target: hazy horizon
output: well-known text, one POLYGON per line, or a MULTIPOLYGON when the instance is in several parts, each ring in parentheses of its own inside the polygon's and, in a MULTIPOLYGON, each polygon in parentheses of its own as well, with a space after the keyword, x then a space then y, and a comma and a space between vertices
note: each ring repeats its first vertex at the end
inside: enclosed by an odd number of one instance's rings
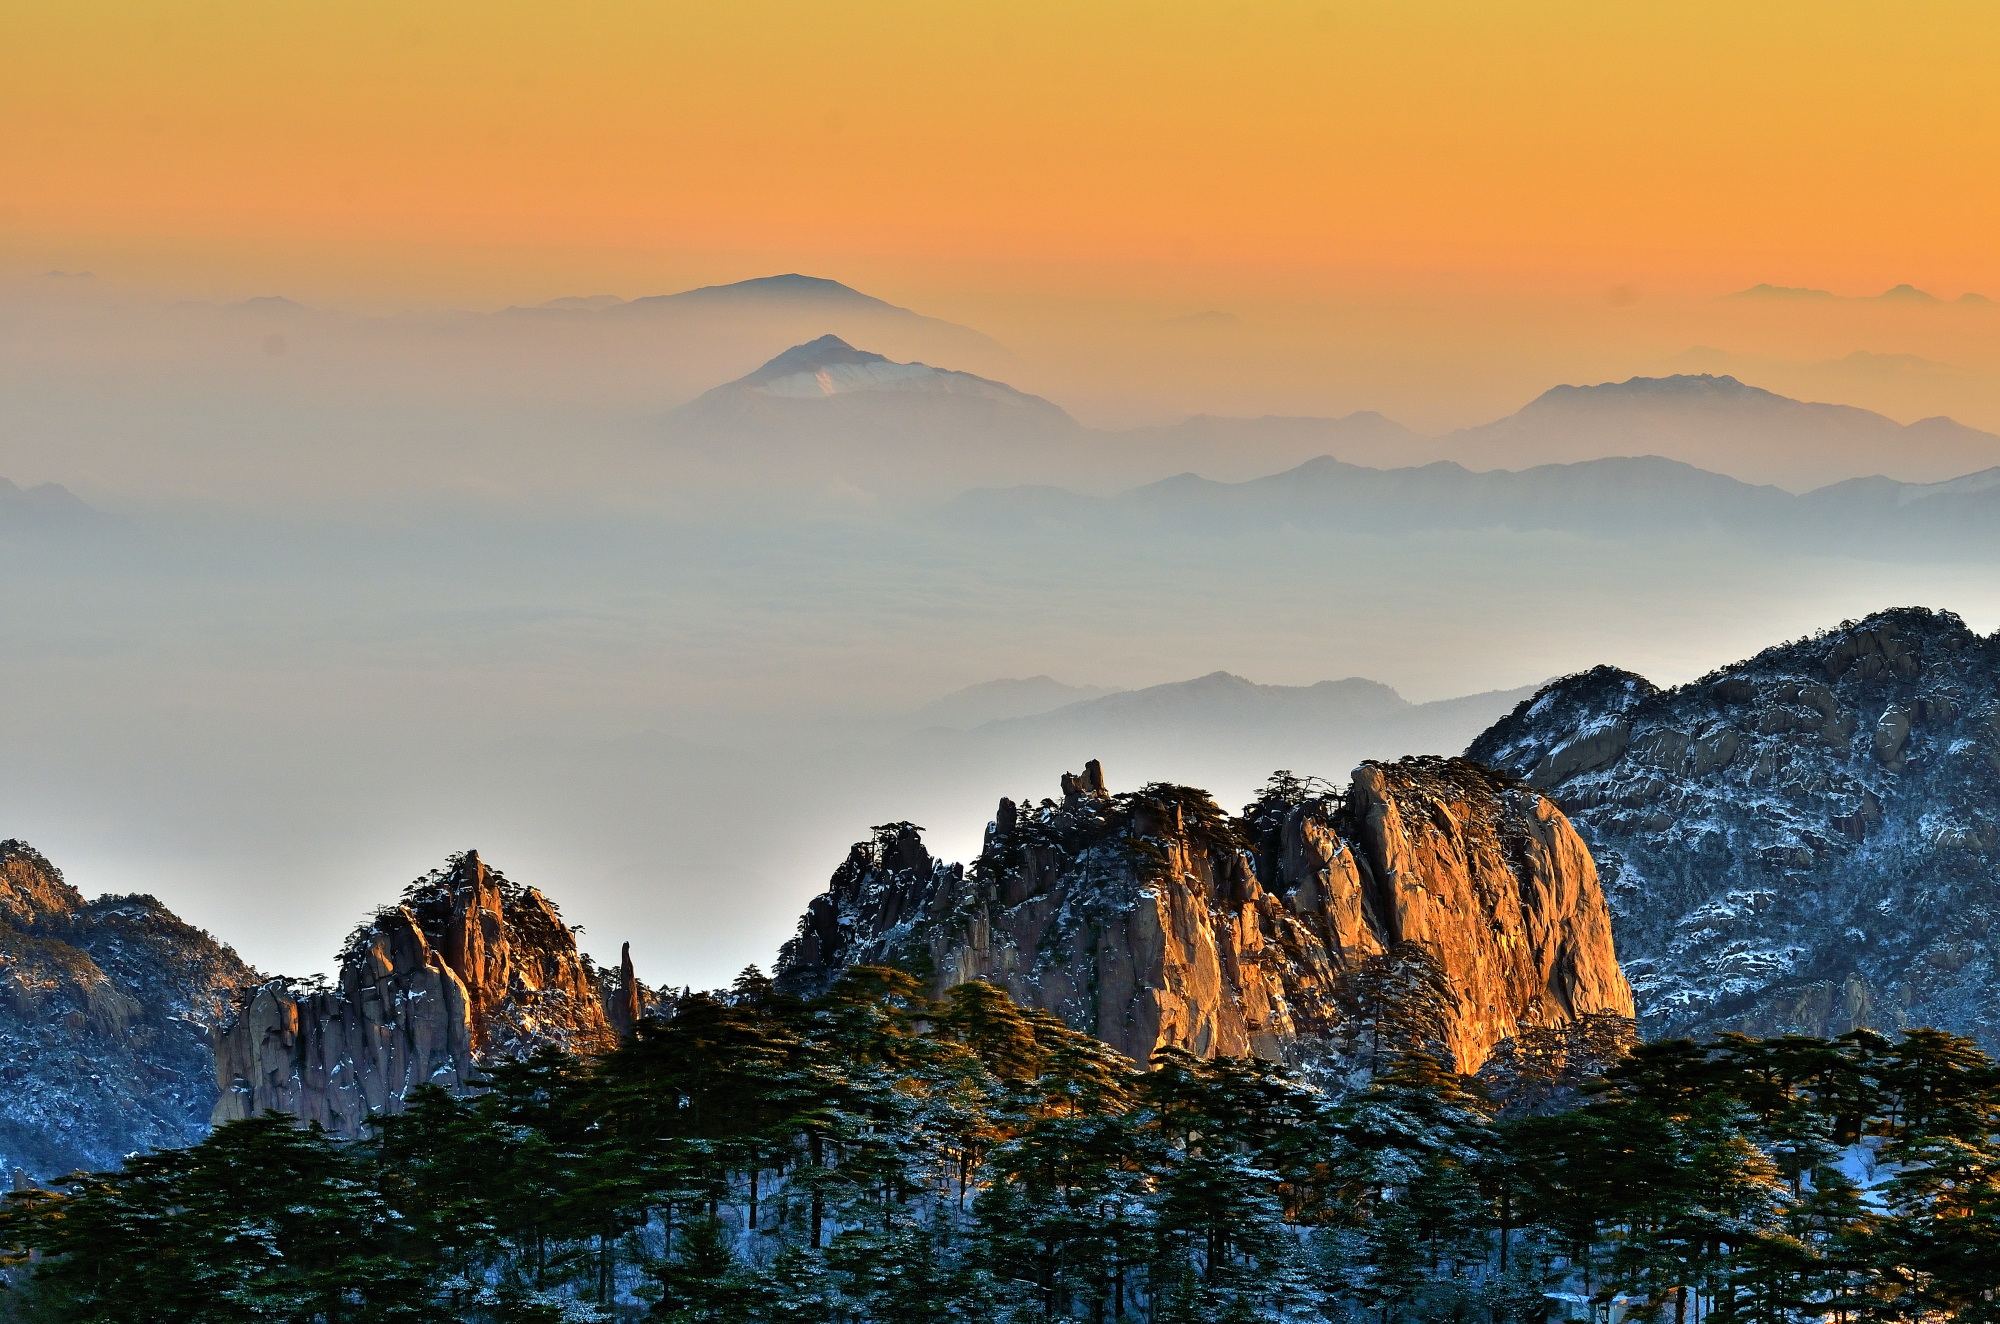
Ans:
POLYGON ((966 857, 998 795, 1049 794, 1059 773, 1106 756, 1114 787, 1158 777, 1204 784, 1232 809, 1275 766, 1339 778, 1353 758, 1458 738, 1459 728, 1329 724, 1306 744, 1254 722, 1170 736, 916 737, 908 715, 960 688, 1010 676, 1136 689, 1227 672, 1270 686, 1369 677, 1416 703, 1508 691, 1607 662, 1670 684, 1869 610, 1926 604, 2000 627, 2000 488, 1852 484, 1814 502, 1788 496, 1874 475, 1930 486, 2000 466, 2000 279, 1991 173, 1965 167, 1996 130, 1987 10, 1955 2, 1896 19, 1783 5, 1742 12, 1282 3, 1253 10, 1033 6, 942 13, 896 2, 823 11, 764 0, 725 8, 147 11, 15 7, 0 34, 0 479, 63 485, 104 518, 0 499, 1 833, 35 843, 87 891, 149 891, 272 971, 323 971, 350 925, 466 846, 557 899, 603 961, 627 938, 648 981, 711 986, 772 955, 804 903, 872 823, 915 818, 944 857, 966 857), (1003 383, 1016 394, 912 370, 710 393, 829 333, 859 350, 1003 383), (1522 479, 1439 486, 1435 475, 1297 471, 1316 455, 1379 470, 1449 461, 1522 479), (1706 373, 1774 395, 1559 391, 1706 373), (709 295, 661 297, 790 273, 843 284, 709 295), (1737 479, 1592 461, 1653 453, 1737 479))

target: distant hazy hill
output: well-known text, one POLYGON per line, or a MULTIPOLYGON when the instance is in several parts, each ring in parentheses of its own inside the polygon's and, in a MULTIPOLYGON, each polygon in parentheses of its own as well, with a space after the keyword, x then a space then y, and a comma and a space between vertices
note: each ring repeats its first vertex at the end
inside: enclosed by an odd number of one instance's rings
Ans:
POLYGON ((828 333, 791 348, 736 380, 712 388, 667 416, 664 432, 676 446, 733 464, 754 456, 766 466, 757 479, 768 490, 836 481, 870 491, 925 492, 934 497, 998 481, 1061 483, 1107 493, 1188 468, 1231 481, 1268 475, 1330 450, 1399 453, 1414 444, 1435 444, 1375 412, 1359 413, 1341 419, 1192 417, 1174 425, 1115 431, 1085 429, 1056 404, 995 379, 945 366, 898 360, 828 333))
POLYGON ((1815 491, 1799 499, 1820 528, 1832 536, 1843 530, 1873 535, 1887 545, 1978 552, 2000 550, 2000 466, 1937 483, 1923 484, 1900 483, 1877 477, 1851 480, 1815 491))
POLYGON ((0 533, 86 528, 100 524, 107 518, 57 483, 44 483, 24 489, 4 478, 0 478, 0 533))
POLYGON ((1743 525, 1785 516, 1800 500, 1774 487, 1749 485, 1675 461, 1651 457, 1605 459, 1511 471, 1475 472, 1451 461, 1385 471, 1320 457, 1282 473, 1242 483, 1220 483, 1187 473, 1100 500, 1045 486, 972 491, 954 503, 953 515, 991 524, 1048 523, 1081 519, 1126 524, 1169 523, 1181 531, 1223 533, 1278 526, 1389 534, 1422 529, 1557 530, 1622 534, 1653 528, 1684 529, 1743 525))
POLYGON ((1112 431, 1086 430, 1056 404, 997 380, 945 366, 903 361, 826 334, 791 348, 736 380, 712 388, 666 417, 665 432, 677 445, 735 463, 753 454, 767 465, 758 482, 775 488, 836 481, 874 491, 924 491, 934 497, 996 481, 1040 481, 1110 492, 1187 468, 1234 481, 1267 475, 1328 451, 1401 452, 1413 444, 1435 444, 1377 413, 1363 412, 1338 419, 1286 418, 1231 419, 1197 416, 1169 426, 1112 431))
MULTIPOLYGON (((1817 300, 1849 302, 1884 302, 1926 305, 1942 305, 1946 301, 1906 283, 1898 285, 1878 295, 1854 297, 1838 296, 1827 290, 1812 288, 1778 286, 1767 283, 1760 284, 1724 297, 1736 300, 1817 300)), ((1975 292, 1965 292, 1956 302, 1961 305, 1976 306, 1992 304, 1992 300, 1975 292)))
POLYGON ((984 733, 994 735, 1058 731, 1068 734, 1111 735, 1182 733, 1246 735, 1285 728, 1301 722, 1343 724, 1403 714, 1413 707, 1389 686, 1359 677, 1325 681, 1308 686, 1263 685, 1222 670, 1191 680, 1164 684, 1078 702, 1046 713, 989 725, 984 733))
POLYGON ((629 300, 608 296, 580 296, 551 300, 535 308, 508 308, 507 314, 530 318, 555 316, 593 321, 607 328, 623 326, 655 334, 681 326, 704 328, 705 333, 736 343, 758 338, 767 346, 803 341, 829 332, 884 347, 906 357, 949 357, 983 366, 997 366, 1011 357, 996 340, 970 328, 912 311, 830 279, 789 273, 629 300))
POLYGON ((1112 434, 1122 446, 1169 470, 1189 470, 1217 480, 1240 481, 1286 470, 1315 457, 1331 456, 1357 463, 1393 465, 1429 460, 1438 443, 1374 411, 1362 411, 1336 418, 1273 416, 1247 418, 1195 415, 1174 424, 1126 430, 1112 434))
POLYGON ((999 477, 1059 471, 1061 456, 1074 451, 1082 428, 1056 405, 988 378, 860 350, 830 333, 793 347, 736 381, 713 388, 667 416, 662 430, 667 449, 697 481, 715 482, 763 500, 810 500, 817 494, 848 492, 864 498, 934 496, 999 477))
POLYGON ((993 680, 955 691, 913 712, 908 720, 914 728, 940 727, 963 730, 991 722, 1031 716, 1075 703, 1119 692, 1115 687, 1068 685, 1044 674, 1026 678, 993 680))
POLYGON ((1723 376, 1703 375, 1635 378, 1620 383, 1553 387, 1514 415, 1441 438, 1449 456, 1477 469, 1510 468, 1588 460, 1615 455, 1659 455, 1753 483, 1768 483, 1799 491, 1873 473, 1911 482, 1933 482, 2000 464, 2000 437, 1938 417, 1905 426, 1863 408, 1797 401, 1723 376))
POLYGON ((1041 526, 1104 530, 1123 537, 1217 535, 1280 527, 1394 536, 1421 530, 1559 531, 1611 538, 1720 532, 1779 542, 1793 550, 1872 556, 1943 552, 1978 555, 2000 554, 2000 466, 1938 483, 1916 484, 1875 477, 1837 483, 1799 496, 1769 485, 1748 484, 1677 461, 1650 456, 1593 460, 1510 471, 1474 472, 1450 461, 1386 471, 1319 458, 1281 474, 1242 483, 1221 483, 1186 474, 1100 499, 1045 485, 970 491, 947 506, 945 519, 990 528, 1041 526))
POLYGON ((927 731, 909 739, 938 759, 938 771, 983 769, 989 782, 996 776, 1027 779, 1050 760, 1099 758, 1126 780, 1183 779, 1220 791, 1253 787, 1279 767, 1339 777, 1364 758, 1453 751, 1532 692, 1534 686, 1414 705, 1389 686, 1358 677, 1303 686, 1266 685, 1220 670, 1202 677, 1092 698, 1033 715, 990 722, 966 732, 927 731))
POLYGON ((881 354, 857 349, 830 333, 789 349, 741 379, 713 388, 672 414, 677 428, 752 427, 768 433, 831 428, 899 429, 956 424, 985 427, 997 422, 1013 427, 1073 430, 1076 426, 1066 413, 1048 401, 974 374, 915 363, 896 363, 881 354))
POLYGON ((1240 480, 1257 475, 1245 463, 1261 464, 1268 474, 1323 454, 1354 465, 1390 469, 1451 460, 1473 471, 1514 470, 1615 457, 1661 456, 1753 484, 1770 484, 1798 492, 1851 478, 1880 475, 1907 482, 1934 482, 2000 464, 2000 437, 1939 416, 1904 425, 1868 409, 1798 400, 1721 375, 1687 373, 1586 386, 1556 386, 1507 418, 1429 438, 1372 412, 1337 418, 1191 418, 1177 425, 1119 433, 1207 477, 1240 480))

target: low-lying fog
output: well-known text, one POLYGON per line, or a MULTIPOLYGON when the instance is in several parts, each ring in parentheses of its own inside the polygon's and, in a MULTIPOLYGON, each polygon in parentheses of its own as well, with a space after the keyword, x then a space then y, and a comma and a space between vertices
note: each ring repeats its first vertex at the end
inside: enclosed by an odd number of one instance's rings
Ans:
MULTIPOLYGON (((676 452, 668 411, 808 337, 812 309, 683 321, 624 340, 585 320, 445 318, 351 336, 309 309, 118 309, 38 296, 0 308, 0 477, 69 486, 99 514, 0 495, 2 834, 32 841, 86 891, 150 891, 273 972, 324 971, 345 930, 451 851, 469 847, 558 900, 601 961, 628 940, 648 981, 707 986, 772 957, 808 898, 873 823, 914 820, 945 858, 970 858, 997 797, 1055 795, 1058 775, 1098 756, 1115 790, 1162 778, 1204 786, 1233 809, 1276 767, 1341 779, 1360 757, 1453 751, 1542 679, 1607 661, 1677 682, 1789 637, 1891 604, 1954 608, 1982 631, 2000 624, 1992 548, 1977 541, 1913 544, 1894 522, 1791 525, 1722 510, 1699 484, 1662 506, 1656 479, 1604 478, 1584 503, 1655 497, 1645 520, 1581 520, 1532 502, 1434 527, 1381 506, 1371 518, 1312 520, 1235 503, 1227 519, 1170 510, 1135 520, 1033 493, 992 519, 957 498, 963 488, 1025 483, 1108 495, 1189 469, 1236 481, 1282 470, 1315 453, 1308 435, 1260 451, 1240 433, 1185 433, 1169 447, 1057 429, 1025 442, 1006 425, 857 415, 837 442, 859 456, 913 446, 934 480, 894 494, 798 476, 825 460, 833 431, 770 436, 714 431, 676 452), (979 682, 1040 676, 1052 683, 932 705, 979 682), (431 351, 455 333, 466 343, 446 366, 431 351)), ((1000 347, 876 310, 829 329, 900 360, 959 344, 976 370, 1005 377, 1000 347)), ((1910 508, 1901 488, 1878 495, 1884 511, 1910 508)))
POLYGON ((1115 788, 1163 778, 1206 786, 1232 808, 1279 765, 1338 778, 1361 756, 1455 751, 1510 700, 1416 729, 1371 698, 1316 725, 1268 722, 1227 695, 1108 718, 1090 709, 984 731, 913 730, 915 709, 973 681, 1049 674, 1064 682, 1134 688, 1227 671, 1267 686, 1369 676, 1418 701, 1516 688, 1605 660, 1678 681, 1782 638, 1895 602, 1954 606, 1984 630, 2000 621, 2000 592, 1988 567, 1789 557, 1722 540, 1615 542, 1563 534, 1461 533, 1351 537, 1293 532, 1149 542, 961 533, 935 523, 829 524, 758 528, 475 517, 460 510, 423 525, 134 518, 111 530, 13 541, 2 585, 6 831, 41 847, 85 890, 152 891, 272 970, 321 970, 347 927, 449 851, 474 845, 502 869, 555 895, 601 960, 629 939, 647 978, 708 986, 773 953, 807 898, 872 823, 921 822, 942 855, 967 858, 998 795, 1053 795, 1058 774, 1101 756, 1115 788))

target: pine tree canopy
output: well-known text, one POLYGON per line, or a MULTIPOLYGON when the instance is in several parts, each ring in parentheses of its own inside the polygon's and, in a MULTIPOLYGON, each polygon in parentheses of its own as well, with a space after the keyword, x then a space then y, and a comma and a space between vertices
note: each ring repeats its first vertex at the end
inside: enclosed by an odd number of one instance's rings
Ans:
MULTIPOLYGON (((1408 952, 1358 971, 1353 1004, 1356 1074, 1331 1084, 1255 1059, 1203 1059, 1170 1047, 1142 1067, 984 982, 960 985, 935 1004, 906 972, 861 968, 811 1003, 782 996, 753 968, 725 992, 680 998, 670 1018, 642 1021, 616 1050, 586 1060, 551 1049, 489 1066, 477 1094, 419 1088, 361 1142, 340 1143, 279 1113, 222 1126, 201 1144, 8 1196, 0 1209, 0 1319, 88 1324, 206 1324, 210 1321, 713 1321, 717 1324, 1022 1324, 1026 1321, 1415 1321, 1674 1320, 1676 1324, 2000 1320, 2000 1071, 1968 1042, 1940 1033, 1633 1043, 1628 1024, 1590 1021, 1525 1032, 1470 1079, 1430 1051, 1431 970, 1408 952)), ((1194 812, 1166 789, 1150 788, 1149 812, 1194 812)))

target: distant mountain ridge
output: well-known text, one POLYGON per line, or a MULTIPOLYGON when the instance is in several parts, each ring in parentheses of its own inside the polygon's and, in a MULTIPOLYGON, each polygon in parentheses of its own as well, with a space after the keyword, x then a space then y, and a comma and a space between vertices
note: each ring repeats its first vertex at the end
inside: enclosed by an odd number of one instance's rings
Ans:
POLYGON ((1120 691, 1117 687, 1067 685, 1044 674, 1031 677, 995 679, 952 692, 914 711, 907 720, 914 728, 939 727, 961 730, 976 728, 990 722, 1031 716, 1120 691))
POLYGON ((1181 744, 1212 745, 1222 739, 1254 743, 1263 754, 1288 759, 1297 766, 1315 766, 1340 747, 1359 742, 1364 746, 1345 761, 1453 749, 1455 734, 1531 693, 1533 686, 1415 704, 1384 683, 1356 676, 1300 686, 1261 684, 1225 670, 1203 676, 1085 699, 1041 713, 992 721, 973 729, 972 736, 991 742, 1025 742, 1053 737, 1115 750, 1127 758, 1134 742, 1150 742, 1164 749, 1181 744))
POLYGON ((1596 460, 1655 457, 1679 462, 1746 483, 1802 491, 1876 474, 1907 482, 1932 483, 2000 465, 2000 436, 1938 416, 1904 425, 1866 408, 1793 399, 1722 374, 1687 373, 1549 388, 1512 415, 1436 437, 1426 436, 1368 410, 1336 419, 1299 417, 1230 418, 1195 415, 1178 424, 1109 435, 1189 452, 1249 449, 1286 461, 1286 469, 1322 454, 1356 466, 1403 470, 1444 460, 1474 471, 1515 470, 1596 460))
MULTIPOLYGON (((1840 296, 1824 289, 1780 286, 1767 283, 1759 284, 1723 297, 1736 300, 1814 300, 1856 302, 1886 302, 1943 305, 1946 301, 1907 283, 1899 284, 1880 294, 1871 296, 1840 296)), ((1964 305, 1986 305, 1994 302, 1979 293, 1966 291, 1954 302, 1964 305)))
POLYGON ((824 331, 830 318, 837 330, 889 339, 897 345, 925 345, 996 362, 1011 357, 998 341, 969 327, 919 313, 865 293, 834 279, 786 273, 626 300, 615 296, 574 296, 550 300, 533 307, 509 307, 504 313, 517 317, 560 316, 613 323, 624 321, 674 322, 721 319, 725 323, 769 324, 781 334, 796 334, 816 319, 824 331))
POLYGON ((1609 455, 1658 455, 1750 482, 1804 490, 1855 477, 1883 474, 1909 481, 1936 481, 2000 464, 2000 437, 1938 417, 1903 426, 1875 412, 1851 406, 1802 402, 1724 376, 1682 374, 1661 378, 1636 377, 1620 383, 1552 387, 1514 415, 1440 438, 1453 457, 1475 468, 1512 468, 1604 458, 1609 455))
POLYGON ((1930 551, 1985 556, 2000 554, 2000 466, 1936 483, 1912 484, 1877 477, 1849 480, 1800 495, 1745 483, 1680 462, 1646 455, 1477 473, 1451 461, 1398 469, 1372 469, 1321 456, 1287 472, 1243 483, 1218 483, 1187 473, 1102 499, 1046 486, 972 490, 947 506, 945 518, 985 527, 1172 528, 1176 533, 1221 535, 1280 526, 1392 537, 1420 530, 1562 531, 1595 537, 1690 536, 1712 531, 1778 543, 1793 550, 1823 549, 1851 555, 1884 556, 1930 551))
POLYGON ((900 362, 828 332, 785 351, 739 379, 712 388, 668 417, 669 430, 685 437, 785 439, 800 454, 813 455, 827 439, 846 450, 844 466, 865 471, 869 439, 891 441, 888 470, 906 472, 952 459, 977 487, 982 459, 1023 478, 1101 485, 1117 476, 1142 480, 1178 461, 1240 480, 1286 470, 1321 455, 1359 466, 1401 470, 1444 461, 1478 472, 1509 471, 1598 460, 1657 457, 1756 485, 1802 492, 1849 479, 1880 475, 1904 482, 1935 483, 2000 465, 2000 437, 1937 415, 1906 425, 1864 408, 1792 399, 1725 374, 1689 373, 1549 388, 1511 416, 1427 438, 1371 410, 1337 418, 1191 416, 1178 424, 1113 431, 1082 429, 1059 405, 994 379, 918 361, 900 362), (790 408, 777 401, 816 402, 852 398, 842 412, 790 408), (984 401, 989 408, 941 405, 938 396, 984 401))
POLYGON ((95 527, 114 520, 85 502, 60 484, 48 481, 25 489, 4 478, 0 478, 0 536, 10 532, 29 533, 95 527))
POLYGON ((1367 759, 1452 753, 1534 691, 1533 685, 1414 704, 1389 686, 1360 676, 1301 685, 1262 684, 1226 670, 1197 677, 1082 699, 1040 711, 953 729, 938 725, 911 732, 889 746, 898 762, 922 763, 938 782, 1026 780, 1051 763, 1087 749, 1142 781, 1177 776, 1232 794, 1256 786, 1276 767, 1338 773, 1367 759))
POLYGON ((718 285, 704 286, 666 295, 646 296, 630 301, 623 306, 636 309, 701 303, 806 302, 863 308, 872 311, 918 316, 909 310, 861 292, 838 281, 795 273, 787 273, 718 285))

